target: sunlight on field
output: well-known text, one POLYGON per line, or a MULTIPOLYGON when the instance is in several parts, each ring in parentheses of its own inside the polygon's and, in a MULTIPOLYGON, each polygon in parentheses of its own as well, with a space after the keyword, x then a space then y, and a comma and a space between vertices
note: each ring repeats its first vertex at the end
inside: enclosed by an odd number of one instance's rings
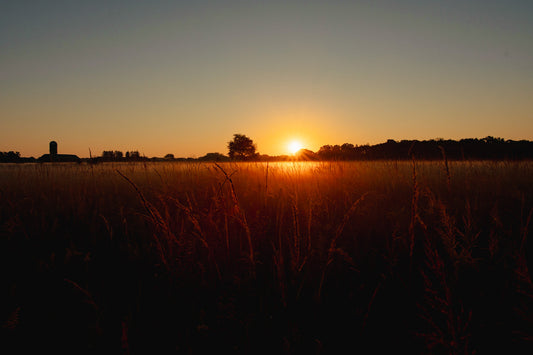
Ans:
MULTIPOLYGON (((46 307, 33 305, 25 320, 55 319, 45 312, 55 312, 61 320, 89 303, 91 320, 80 317, 53 325, 65 330, 91 326, 96 340, 113 333, 102 320, 115 319, 119 327, 144 334, 158 328, 158 332, 203 332, 214 341, 222 341, 207 330, 222 327, 228 344, 246 343, 249 334, 262 338, 305 342, 312 349, 317 337, 330 346, 346 342, 346 331, 360 342, 381 340, 384 326, 397 342, 423 345, 430 341, 447 341, 450 332, 483 347, 485 333, 502 334, 501 324, 512 324, 523 332, 530 325, 516 321, 532 307, 533 290, 527 269, 526 247, 533 211, 533 162, 453 162, 367 161, 361 162, 207 163, 170 162, 166 163, 41 164, 3 164, 0 168, 0 209, 3 262, 10 266, 9 287, 29 293, 22 298, 31 304, 36 293, 46 307), (471 323, 469 313, 492 314, 496 307, 500 319, 485 321, 481 338, 476 338, 481 326, 471 323), (66 287, 75 291, 75 303, 68 308, 57 295, 66 287), (297 338, 283 327, 288 321, 301 333, 297 338), (170 322, 154 323, 152 313, 170 322), (450 331, 444 317, 451 317, 455 321, 450 331), (460 309, 446 306, 452 302, 460 302, 460 309), (253 325, 240 321, 253 316, 253 325), (366 324, 364 337, 357 334, 366 324)), ((170 348, 199 346, 188 338, 169 337, 170 348)), ((3 313, 18 315, 19 296, 12 296, 3 313)))

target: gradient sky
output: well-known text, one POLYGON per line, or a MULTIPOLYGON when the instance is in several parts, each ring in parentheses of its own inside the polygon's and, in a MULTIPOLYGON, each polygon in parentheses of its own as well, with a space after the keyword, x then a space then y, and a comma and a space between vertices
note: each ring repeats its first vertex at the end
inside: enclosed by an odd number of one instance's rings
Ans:
POLYGON ((318 1, 214 1, 22 0, 0 1, 0 151, 17 150, 24 156, 39 156, 47 152, 49 140, 58 140, 60 153, 70 153, 84 157, 107 150, 137 150, 149 157, 172 153, 178 157, 198 157, 210 152, 227 153, 227 143, 235 132, 246 134, 257 143, 260 154, 286 154, 288 141, 296 137, 312 151, 326 144, 375 144, 391 139, 480 138, 490 135, 511 139, 533 139, 533 0, 318 1))

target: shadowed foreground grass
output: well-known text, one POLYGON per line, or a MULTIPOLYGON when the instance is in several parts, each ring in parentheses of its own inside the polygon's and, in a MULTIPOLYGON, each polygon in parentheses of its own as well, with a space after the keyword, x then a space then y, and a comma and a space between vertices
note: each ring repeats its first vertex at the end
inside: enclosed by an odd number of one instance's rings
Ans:
POLYGON ((533 202, 533 162, 449 162, 448 168, 441 162, 358 162, 354 163, 121 164, 85 165, 4 165, 0 167, 0 227, 3 294, 8 296, 1 308, 2 344, 22 350, 66 349, 76 353, 203 353, 222 350, 234 353, 334 353, 371 348, 373 352, 406 350, 412 353, 518 352, 533 348, 533 289, 528 269, 533 202))

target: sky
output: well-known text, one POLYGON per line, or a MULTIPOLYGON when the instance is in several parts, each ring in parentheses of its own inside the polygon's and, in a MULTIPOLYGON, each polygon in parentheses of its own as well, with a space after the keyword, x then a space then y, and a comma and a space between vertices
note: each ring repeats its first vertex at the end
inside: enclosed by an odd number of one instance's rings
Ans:
POLYGON ((533 139, 533 0, 318 1, 271 1, 69 0, 0 0, 0 151, 18 150, 22 156, 39 156, 48 152, 48 142, 57 140, 59 153, 98 156, 104 150, 138 151, 147 156, 199 157, 211 152, 227 153, 227 144, 236 132, 253 138, 260 153, 272 155, 287 154, 290 141, 299 140, 303 146, 314 151, 327 144, 377 144, 389 139, 482 138, 489 135, 511 139, 533 139))

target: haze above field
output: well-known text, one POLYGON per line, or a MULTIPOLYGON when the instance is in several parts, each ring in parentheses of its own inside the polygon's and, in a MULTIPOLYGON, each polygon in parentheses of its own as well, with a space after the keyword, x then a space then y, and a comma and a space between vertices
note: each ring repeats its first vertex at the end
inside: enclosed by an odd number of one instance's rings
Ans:
POLYGON ((5 1, 0 3, 0 151, 17 150, 24 156, 40 156, 48 151, 48 141, 58 140, 60 152, 88 156, 89 150, 98 155, 104 150, 137 150, 147 156, 164 156, 167 152, 180 156, 201 156, 209 152, 227 153, 227 143, 234 133, 244 133, 256 141, 260 154, 287 154, 290 141, 315 151, 324 144, 374 144, 388 140, 499 136, 509 139, 533 139, 533 3, 529 1, 318 1, 62 1, 5 1))

